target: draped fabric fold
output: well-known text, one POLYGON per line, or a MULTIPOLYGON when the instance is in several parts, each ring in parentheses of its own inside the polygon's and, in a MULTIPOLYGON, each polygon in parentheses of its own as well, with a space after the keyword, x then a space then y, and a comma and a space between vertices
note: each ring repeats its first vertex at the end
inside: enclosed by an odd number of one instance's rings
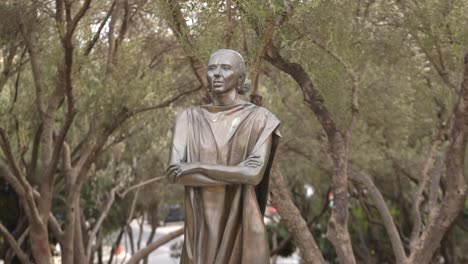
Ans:
POLYGON ((229 184, 220 186, 202 187, 185 187, 185 237, 181 260, 181 264, 228 264, 269 263, 269 252, 267 235, 263 222, 263 214, 265 209, 268 192, 268 182, 271 165, 280 135, 277 129, 280 122, 273 114, 264 108, 243 101, 239 104, 228 106, 201 106, 188 109, 181 113, 183 117, 177 119, 174 132, 172 155, 178 155, 180 161, 190 163, 197 162, 232 166, 236 166, 255 153, 267 140, 271 135, 272 139, 272 145, 269 156, 264 158, 268 163, 261 181, 257 186, 242 184, 229 184))

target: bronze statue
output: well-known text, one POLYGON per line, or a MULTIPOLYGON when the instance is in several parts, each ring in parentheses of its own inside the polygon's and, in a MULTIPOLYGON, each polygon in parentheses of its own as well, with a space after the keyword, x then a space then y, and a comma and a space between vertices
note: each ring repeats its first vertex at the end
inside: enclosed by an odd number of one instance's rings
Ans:
POLYGON ((267 235, 263 220, 268 192, 269 174, 275 151, 280 136, 277 130, 280 122, 272 113, 267 110, 240 99, 238 95, 246 92, 245 84, 246 72, 244 60, 238 52, 222 48, 211 55, 207 69, 207 75, 213 99, 212 104, 189 108, 178 114, 173 132, 173 140, 169 166, 166 175, 171 183, 177 183, 185 186, 185 238, 180 264, 265 264, 269 263, 269 251, 267 235))

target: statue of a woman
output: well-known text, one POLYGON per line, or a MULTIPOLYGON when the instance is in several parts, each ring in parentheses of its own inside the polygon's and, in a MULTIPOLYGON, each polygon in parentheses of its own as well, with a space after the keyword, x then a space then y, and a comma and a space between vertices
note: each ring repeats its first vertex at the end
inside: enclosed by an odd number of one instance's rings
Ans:
POLYGON ((185 185, 185 237, 181 260, 181 264, 269 264, 269 252, 267 235, 263 220, 268 190, 269 173, 279 137, 277 130, 280 122, 272 113, 267 110, 240 99, 238 95, 247 92, 244 85, 246 73, 244 60, 238 52, 222 48, 212 54, 208 64, 207 75, 213 99, 212 104, 189 108, 178 114, 173 133, 173 141, 169 167, 166 174, 170 182, 185 185))

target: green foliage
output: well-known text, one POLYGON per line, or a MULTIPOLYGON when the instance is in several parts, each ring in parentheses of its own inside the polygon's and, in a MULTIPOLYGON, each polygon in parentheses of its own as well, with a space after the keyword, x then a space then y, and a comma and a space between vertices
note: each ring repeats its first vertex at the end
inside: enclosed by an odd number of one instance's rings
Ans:
MULTIPOLYGON (((429 0, 422 4, 417 1, 336 1, 292 0, 293 11, 283 26, 276 31, 272 41, 281 51, 282 56, 302 66, 310 76, 340 130, 345 131, 352 121, 351 100, 354 75, 359 89, 359 110, 349 143, 349 167, 353 170, 363 170, 372 175, 403 235, 410 235, 412 223, 410 211, 416 186, 408 176, 418 178, 433 141, 442 134, 443 141, 436 154, 442 154, 447 144, 452 112, 461 78, 463 54, 468 51, 468 3, 463 0, 429 0), (445 73, 449 81, 443 79, 445 73)), ((212 51, 225 46, 226 12, 225 0, 181 1, 181 9, 188 27, 182 36, 175 36, 170 29, 178 26, 173 17, 173 1, 157 0, 141 6, 132 4, 130 9, 140 12, 131 18, 127 33, 118 47, 112 62, 109 61, 111 37, 117 38, 122 25, 121 10, 116 12, 115 33, 109 37, 108 21, 89 56, 83 53, 110 6, 110 1, 95 1, 78 26, 74 40, 73 91, 78 111, 67 137, 71 147, 79 154, 79 144, 108 127, 124 109, 132 111, 157 104, 179 93, 199 86, 186 54, 205 62, 212 51)), ((263 98, 263 105, 277 115, 282 122, 280 129, 283 137, 276 159, 303 217, 309 221, 319 215, 327 200, 332 169, 326 135, 313 114, 303 103, 303 95, 295 81, 264 61, 258 91, 263 98), (306 198, 304 184, 313 186, 316 194, 306 198)), ((111 189, 119 185, 124 189, 141 182, 164 174, 175 114, 182 109, 200 102, 200 93, 182 98, 171 106, 137 114, 118 127, 107 140, 105 149, 93 164, 81 196, 84 217, 91 222, 98 218, 111 189)), ((31 164, 34 137, 40 123, 35 100, 35 85, 27 52, 22 65, 0 90, 0 124, 9 134, 15 158, 31 164)), ((262 43, 258 35, 285 10, 281 0, 266 1, 234 0, 233 11, 234 33, 232 47, 244 54, 249 71, 262 43)), ((40 13, 22 12, 26 25, 33 25, 40 63, 39 68, 43 80, 44 97, 48 98, 58 85, 57 73, 63 68, 63 48, 55 21, 48 9, 54 5, 45 3, 40 13)), ((367 245, 376 263, 392 262, 392 251, 384 229, 370 220, 380 219, 375 209, 366 210, 374 205, 358 186, 351 185, 349 204, 351 214, 350 229, 353 243, 367 245)), ((161 181, 139 189, 135 216, 140 216, 156 205, 183 203, 183 188, 161 181)), ((4 68, 5 56, 12 44, 18 45, 15 62, 20 60, 25 47, 15 20, 18 11, 8 1, 0 4, 0 66, 4 68)), ((116 200, 104 225, 104 234, 112 233, 125 223, 136 191, 116 200)), ((337 255, 325 236, 328 216, 327 211, 315 221, 311 230, 326 259, 333 262, 337 255)), ((465 245, 466 229, 454 227, 447 237, 447 245, 456 257, 466 258, 465 245)), ((57 194, 52 211, 63 222, 65 204, 61 198, 66 194, 62 172, 57 171, 57 194)), ((56 128, 64 122, 65 101, 54 117, 56 128)), ((40 182, 42 165, 40 161, 30 180, 36 184, 40 182)), ((0 198, 1 209, 12 205, 10 198, 0 198)), ((286 237, 284 226, 276 226, 274 231, 286 237)), ((2 215, 2 223, 13 222, 12 215, 2 215)), ((461 219, 467 220, 468 202, 461 219)))

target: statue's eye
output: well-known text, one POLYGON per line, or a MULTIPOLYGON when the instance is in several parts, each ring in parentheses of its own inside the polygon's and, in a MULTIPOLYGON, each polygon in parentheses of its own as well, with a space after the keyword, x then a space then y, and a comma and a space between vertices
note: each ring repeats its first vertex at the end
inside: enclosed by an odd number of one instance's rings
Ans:
POLYGON ((208 70, 211 71, 215 70, 216 67, 214 66, 208 66, 208 70))
POLYGON ((231 66, 227 65, 223 65, 222 68, 224 70, 231 70, 232 69, 231 66))

